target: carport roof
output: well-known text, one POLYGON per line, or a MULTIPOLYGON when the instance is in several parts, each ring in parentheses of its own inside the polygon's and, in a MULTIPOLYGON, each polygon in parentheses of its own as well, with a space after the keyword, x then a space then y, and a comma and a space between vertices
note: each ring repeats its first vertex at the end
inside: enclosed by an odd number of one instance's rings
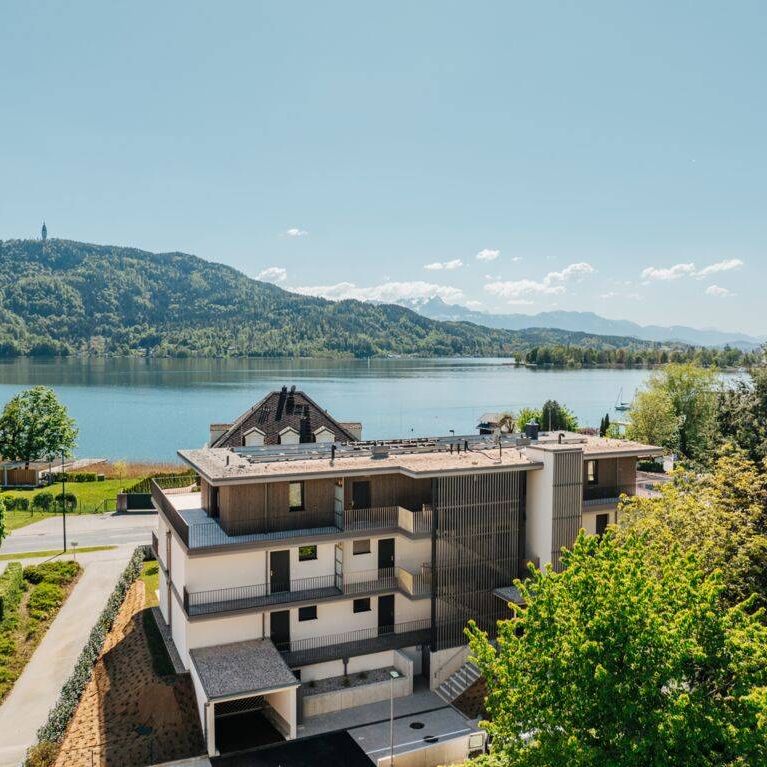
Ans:
POLYGON ((300 684, 275 647, 269 639, 258 639, 194 649, 190 653, 195 671, 209 700, 256 694, 280 688, 295 687, 300 684))

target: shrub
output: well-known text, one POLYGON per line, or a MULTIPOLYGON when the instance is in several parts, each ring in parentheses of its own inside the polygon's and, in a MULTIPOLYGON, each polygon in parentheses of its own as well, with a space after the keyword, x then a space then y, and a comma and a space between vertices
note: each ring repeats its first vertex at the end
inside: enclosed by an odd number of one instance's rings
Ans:
POLYGON ((74 512, 77 507, 77 497, 75 494, 67 492, 68 493, 60 493, 56 495, 56 504, 58 509, 64 508, 65 512, 74 512))
POLYGON ((33 746, 28 750, 25 763, 26 767, 50 767, 55 763, 59 748, 59 744, 49 741, 43 741, 33 746))
POLYGON ((11 495, 2 495, 2 500, 7 510, 13 510, 16 508, 16 504, 17 498, 11 495))
POLYGON ((61 586, 54 583, 42 582, 34 587, 29 597, 27 608, 30 616, 34 619, 40 621, 45 620, 53 614, 63 602, 65 597, 65 593, 61 586))
POLYGON ((10 562, 0 577, 0 629, 9 627, 15 624, 18 609, 24 589, 22 566, 20 562, 10 562))
POLYGON ((32 499, 32 508, 44 511, 49 511, 52 507, 54 503, 54 496, 52 492, 43 491, 34 495, 32 499))
MULTIPOLYGON (((73 672, 63 686, 58 700, 50 712, 46 723, 38 730, 37 735, 41 745, 46 742, 56 743, 61 740, 81 698, 82 693, 90 678, 93 666, 98 658, 105 639, 121 606, 128 589, 140 574, 143 560, 153 558, 150 546, 140 546, 135 551, 90 634, 89 638, 78 659, 73 672)), ((29 751, 26 767, 35 767, 41 763, 30 762, 28 758, 37 756, 29 751)))
POLYGON ((28 510, 30 506, 30 502, 29 498, 25 497, 17 497, 15 500, 15 509, 24 511, 28 510))
POLYGON ((59 585, 65 585, 70 583, 77 576, 81 569, 80 565, 76 562, 69 560, 61 560, 42 563, 37 565, 31 565, 24 568, 23 576, 29 583, 36 584, 43 582, 43 581, 59 585))

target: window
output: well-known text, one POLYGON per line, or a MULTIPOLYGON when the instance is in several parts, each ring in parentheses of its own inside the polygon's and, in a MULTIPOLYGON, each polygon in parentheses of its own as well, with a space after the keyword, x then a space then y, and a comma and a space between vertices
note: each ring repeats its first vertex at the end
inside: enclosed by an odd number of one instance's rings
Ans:
POLYGON ((291 482, 289 485, 289 511, 297 511, 304 510, 304 482, 291 482))
POLYGON ((298 608, 298 619, 300 622, 313 620, 317 620, 317 606, 309 606, 305 607, 298 608))
POLYGON ((353 540, 353 555, 369 554, 371 551, 371 543, 370 539, 363 539, 359 540, 353 540))
POLYGON ((353 602, 353 612, 356 613, 369 612, 371 609, 371 603, 370 598, 362 598, 360 599, 355 599, 353 602))
POLYGON ((298 551, 299 557, 299 561, 306 561, 315 560, 318 558, 317 551, 317 545, 305 545, 303 546, 299 546, 298 551))
POLYGON ((598 483, 598 475, 597 460, 589 460, 586 462, 587 484, 593 485, 598 483))
POLYGON ((605 513, 596 515, 596 534, 599 536, 603 536, 610 522, 610 517, 609 513, 605 513))

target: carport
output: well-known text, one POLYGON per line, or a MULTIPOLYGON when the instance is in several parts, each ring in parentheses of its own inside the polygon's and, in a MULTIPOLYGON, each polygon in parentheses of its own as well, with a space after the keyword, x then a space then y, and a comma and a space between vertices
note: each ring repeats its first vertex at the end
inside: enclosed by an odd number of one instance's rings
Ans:
POLYGON ((301 685, 269 639, 260 639, 194 649, 190 651, 191 662, 190 669, 198 700, 198 705, 209 755, 221 754, 296 738, 297 688, 301 685))

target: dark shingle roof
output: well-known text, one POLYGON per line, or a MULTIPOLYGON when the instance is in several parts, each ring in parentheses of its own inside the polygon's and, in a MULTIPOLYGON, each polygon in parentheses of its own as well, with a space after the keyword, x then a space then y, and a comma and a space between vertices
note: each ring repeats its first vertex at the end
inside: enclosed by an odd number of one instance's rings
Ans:
POLYGON ((287 428, 293 428, 299 435, 301 442, 314 442, 316 431, 323 427, 333 432, 335 440, 341 442, 356 441, 355 435, 331 416, 303 392, 283 387, 281 391, 273 391, 237 419, 228 430, 212 443, 210 447, 241 447, 244 443, 244 435, 254 428, 264 433, 264 445, 280 444, 279 434, 287 428))

